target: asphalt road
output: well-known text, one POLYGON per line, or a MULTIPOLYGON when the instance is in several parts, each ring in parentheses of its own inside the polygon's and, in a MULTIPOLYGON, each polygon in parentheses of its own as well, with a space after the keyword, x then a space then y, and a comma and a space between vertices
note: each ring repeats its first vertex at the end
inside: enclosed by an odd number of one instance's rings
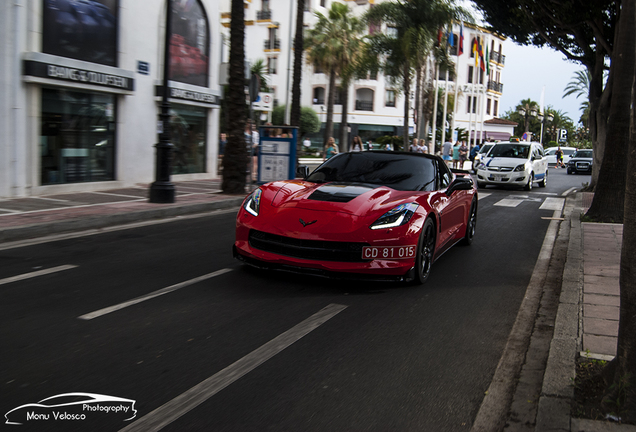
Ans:
POLYGON ((471 247, 454 247, 435 263, 429 281, 423 286, 377 283, 355 283, 262 272, 243 267, 231 257, 235 216, 233 212, 0 251, 0 341, 3 353, 0 365, 0 408, 2 412, 58 394, 73 392, 97 393, 136 400, 136 423, 33 420, 27 430, 118 430, 129 424, 132 430, 149 430, 148 421, 163 425, 165 431, 203 430, 224 431, 469 431, 493 375, 527 287, 553 211, 539 208, 547 202, 558 202, 564 192, 588 182, 589 176, 567 176, 564 170, 550 169, 549 185, 529 192, 488 188, 480 190, 477 234, 471 247), (10 278, 50 269, 57 271, 17 280, 10 278), (132 304, 124 303, 152 293, 161 294, 132 304), (118 310, 103 310, 118 305, 118 310))

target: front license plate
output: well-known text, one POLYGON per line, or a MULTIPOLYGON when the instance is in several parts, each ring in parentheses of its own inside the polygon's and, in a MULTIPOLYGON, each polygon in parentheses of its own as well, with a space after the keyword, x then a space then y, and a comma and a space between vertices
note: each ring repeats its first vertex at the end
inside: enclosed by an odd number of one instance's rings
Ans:
POLYGON ((500 175, 494 174, 490 176, 490 180, 495 181, 500 181, 507 180, 507 177, 503 175, 500 175))
POLYGON ((362 248, 362 259, 403 259, 414 258, 416 254, 416 246, 401 246, 379 247, 367 247, 362 248))

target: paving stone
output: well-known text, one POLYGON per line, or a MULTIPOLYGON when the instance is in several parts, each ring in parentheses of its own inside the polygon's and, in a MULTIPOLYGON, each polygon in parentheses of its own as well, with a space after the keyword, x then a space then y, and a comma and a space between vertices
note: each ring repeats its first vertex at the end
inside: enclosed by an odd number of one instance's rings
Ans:
POLYGON ((611 306, 607 306, 595 305, 583 304, 583 311, 584 317, 589 317, 602 319, 619 320, 620 311, 619 307, 611 306))
POLYGON ((589 294, 585 294, 583 298, 584 304, 598 305, 613 306, 620 306, 620 296, 610 295, 589 294))
POLYGON ((617 349, 617 337, 603 336, 594 335, 583 333, 583 351, 585 351, 593 354, 616 355, 617 349))
POLYGON ((619 325, 619 321, 614 320, 600 319, 589 317, 583 317, 583 330, 585 334, 590 334, 602 336, 608 336, 617 337, 619 325))

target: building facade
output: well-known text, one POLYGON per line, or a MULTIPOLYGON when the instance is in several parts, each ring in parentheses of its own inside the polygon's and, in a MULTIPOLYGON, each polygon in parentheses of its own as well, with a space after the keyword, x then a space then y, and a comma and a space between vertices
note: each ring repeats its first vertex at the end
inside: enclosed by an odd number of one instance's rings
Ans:
MULTIPOLYGON (((17 0, 0 4, 0 33, 4 42, 0 47, 0 168, 0 198, 96 190, 153 182, 155 176, 155 147, 161 127, 158 120, 163 92, 163 72, 167 9, 167 1, 113 0, 17 0)), ((218 122, 221 92, 218 78, 221 44, 218 0, 172 1, 172 30, 168 39, 171 60, 168 85, 173 145, 173 180, 189 180, 217 176, 218 122)))
MULTIPOLYGON (((245 4, 246 42, 245 47, 246 61, 253 63, 261 58, 267 66, 268 85, 273 89, 275 105, 291 105, 291 88, 293 77, 293 39, 295 35, 297 2, 293 0, 246 0, 245 4)), ((358 134, 365 142, 381 135, 401 135, 404 121, 403 97, 398 90, 386 85, 383 75, 370 76, 363 80, 356 80, 347 88, 349 105, 347 119, 349 130, 349 141, 358 134)), ((304 61, 303 66, 301 86, 301 106, 308 106, 316 111, 323 126, 327 117, 327 97, 329 76, 324 71, 304 61)), ((303 21, 305 28, 311 28, 317 22, 316 11, 326 16, 335 0, 305 0, 305 10, 303 21)), ((383 0, 337 0, 348 5, 353 15, 360 16, 374 4, 383 0)), ((343 92, 337 92, 334 108, 334 135, 337 141, 341 138, 338 130, 341 123, 343 92)), ((228 40, 231 17, 230 0, 223 0, 221 4, 222 21, 228 40)), ((317 134, 314 140, 322 146, 322 134, 317 134)), ((414 127, 412 116, 408 127, 412 131, 414 127)), ((230 55, 226 53, 223 57, 227 59, 230 55)), ((229 51, 229 45, 224 48, 229 51)))

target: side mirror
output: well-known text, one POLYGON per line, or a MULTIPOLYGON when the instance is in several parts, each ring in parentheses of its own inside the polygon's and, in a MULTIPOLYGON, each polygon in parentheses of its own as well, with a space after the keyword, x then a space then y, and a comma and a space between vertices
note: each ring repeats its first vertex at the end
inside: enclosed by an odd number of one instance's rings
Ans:
POLYGON ((305 179, 309 174, 309 167, 306 165, 298 165, 296 169, 296 178, 300 178, 305 179))
POLYGON ((457 177, 449 186, 445 193, 450 196, 456 191, 465 190, 469 190, 473 189, 474 185, 473 181, 471 177, 457 177))

